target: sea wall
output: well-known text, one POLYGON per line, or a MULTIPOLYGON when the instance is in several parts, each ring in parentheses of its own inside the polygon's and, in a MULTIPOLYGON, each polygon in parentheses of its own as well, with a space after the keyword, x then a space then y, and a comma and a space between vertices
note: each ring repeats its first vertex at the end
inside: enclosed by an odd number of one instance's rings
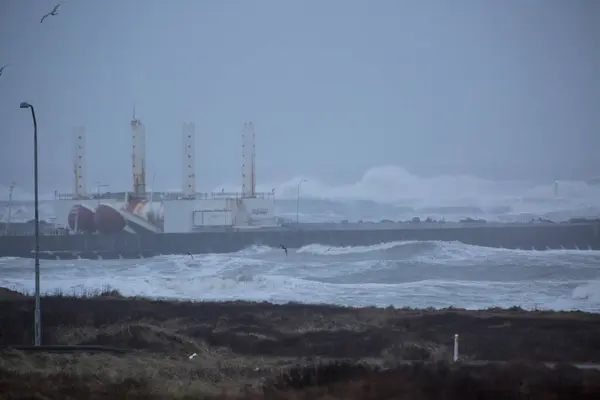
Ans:
MULTIPOLYGON (((366 225, 359 228, 343 229, 339 225, 323 226, 318 229, 286 228, 246 231, 210 231, 193 233, 133 235, 125 233, 111 236, 93 235, 42 235, 40 241, 40 250, 45 253, 44 258, 133 258, 165 254, 182 254, 221 253, 234 252, 253 245, 264 245, 276 247, 283 245, 289 248, 296 248, 315 243, 332 246, 366 246, 385 242, 415 240, 458 241, 467 244, 498 248, 530 250, 567 249, 600 250, 600 224, 596 222, 585 223, 537 224, 447 224, 387 226, 366 225)), ((0 240, 0 256, 32 257, 35 241, 33 236, 2 236, 0 240)))

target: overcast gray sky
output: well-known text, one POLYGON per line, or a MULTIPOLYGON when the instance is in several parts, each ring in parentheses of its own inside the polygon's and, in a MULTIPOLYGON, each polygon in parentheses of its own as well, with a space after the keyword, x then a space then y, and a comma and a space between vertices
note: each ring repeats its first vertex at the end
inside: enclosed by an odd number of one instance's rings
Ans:
POLYGON ((196 122, 198 188, 211 188, 223 182, 240 182, 240 131, 244 121, 253 121, 257 132, 257 180, 282 181, 301 174, 333 182, 357 181, 371 166, 394 164, 418 174, 469 173, 496 179, 511 178, 581 177, 600 174, 600 1, 590 0, 436 0, 295 0, 71 0, 64 3, 57 15, 40 24, 40 17, 54 6, 53 0, 0 0, 0 64, 11 63, 0 78, 0 184, 32 182, 31 121, 27 112, 17 107, 23 99, 34 104, 39 118, 41 177, 43 188, 71 188, 71 126, 86 125, 88 145, 88 184, 100 180, 125 189, 131 187, 131 141, 129 124, 133 103, 146 127, 149 168, 156 171, 158 187, 181 187, 181 124, 186 120, 196 122))

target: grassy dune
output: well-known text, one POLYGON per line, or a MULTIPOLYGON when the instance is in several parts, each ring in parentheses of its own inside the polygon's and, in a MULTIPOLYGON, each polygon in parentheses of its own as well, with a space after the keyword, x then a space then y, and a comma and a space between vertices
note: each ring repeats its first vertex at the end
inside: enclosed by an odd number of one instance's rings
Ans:
MULTIPOLYGON (((43 344, 84 344, 110 346, 127 350, 126 354, 96 353, 37 353, 4 348, 0 356, 0 399, 194 399, 198 398, 297 399, 471 399, 479 398, 578 399, 600 398, 600 372, 579 370, 565 366, 554 369, 545 368, 540 362, 600 362, 600 315, 577 312, 527 312, 519 309, 472 311, 454 309, 438 310, 351 308, 318 305, 235 302, 178 302, 123 297, 118 292, 107 289, 71 295, 56 293, 42 298, 43 344), (511 361, 509 365, 478 368, 451 364, 452 336, 459 332, 461 358, 467 360, 511 361), (403 365, 402 360, 428 361, 417 365, 403 365)), ((33 298, 0 287, 0 345, 33 344, 33 298)))

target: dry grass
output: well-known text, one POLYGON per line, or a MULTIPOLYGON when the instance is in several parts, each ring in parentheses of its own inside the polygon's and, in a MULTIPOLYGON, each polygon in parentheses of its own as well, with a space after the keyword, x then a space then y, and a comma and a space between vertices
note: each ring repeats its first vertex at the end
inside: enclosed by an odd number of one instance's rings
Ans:
MULTIPOLYGON (((453 334, 460 333, 462 359, 496 360, 600 362, 600 315, 580 313, 526 312, 520 309, 479 311, 349 308, 321 305, 252 303, 246 302, 181 302, 125 298, 109 287, 96 291, 81 291, 69 294, 55 293, 42 298, 43 344, 88 344, 112 346, 130 350, 127 355, 30 353, 7 349, 0 354, 0 399, 177 399, 209 398, 348 399, 513 398, 600 398, 599 373, 565 369, 549 370, 538 365, 517 365, 476 369, 444 365, 450 360, 453 334), (429 366, 401 366, 398 360, 432 360, 429 366)), ((30 296, 0 288, 0 345, 32 344, 33 301, 30 296)))

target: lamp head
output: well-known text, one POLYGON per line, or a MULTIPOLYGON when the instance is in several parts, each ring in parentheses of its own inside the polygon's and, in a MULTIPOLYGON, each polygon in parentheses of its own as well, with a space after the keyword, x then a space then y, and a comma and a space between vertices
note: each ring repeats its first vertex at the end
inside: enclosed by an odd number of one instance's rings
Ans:
POLYGON ((26 108, 30 108, 32 106, 29 103, 25 102, 21 102, 20 104, 20 108, 22 109, 26 108))

